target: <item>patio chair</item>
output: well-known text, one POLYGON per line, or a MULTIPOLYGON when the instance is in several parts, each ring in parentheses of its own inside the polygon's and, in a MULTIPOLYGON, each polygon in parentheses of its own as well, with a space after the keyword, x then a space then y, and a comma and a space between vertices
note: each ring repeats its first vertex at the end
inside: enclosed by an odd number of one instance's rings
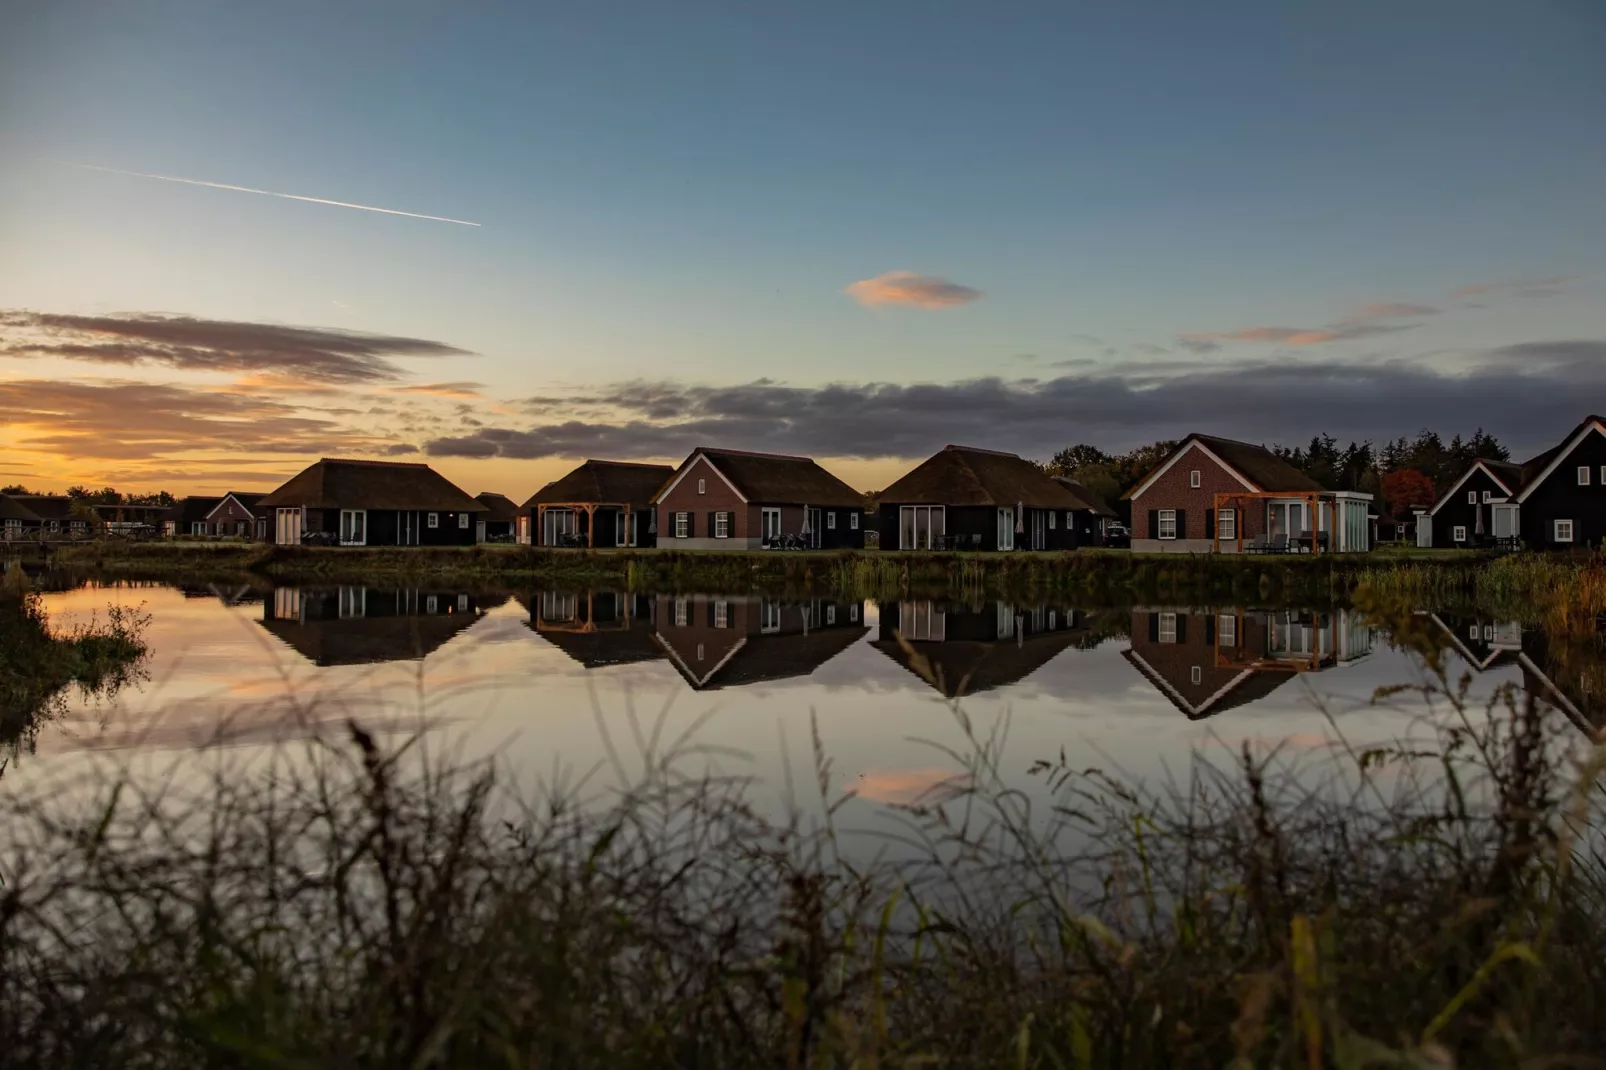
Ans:
POLYGON ((1290 552, 1290 540, 1287 533, 1271 535, 1265 552, 1272 553, 1285 553, 1290 552))
POLYGON ((1252 537, 1249 542, 1244 545, 1244 553, 1254 553, 1256 554, 1265 553, 1269 550, 1270 544, 1269 537, 1264 533, 1252 537))

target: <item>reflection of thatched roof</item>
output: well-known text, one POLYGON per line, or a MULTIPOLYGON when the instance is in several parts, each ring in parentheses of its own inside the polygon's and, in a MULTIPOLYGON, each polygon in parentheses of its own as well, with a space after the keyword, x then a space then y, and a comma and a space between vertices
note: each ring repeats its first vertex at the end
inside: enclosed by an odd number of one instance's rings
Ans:
POLYGON ((706 458, 737 490, 750 503, 794 504, 803 503, 813 506, 844 507, 862 506, 864 496, 808 457, 755 453, 704 448, 697 450, 675 471, 682 472, 700 456, 706 458))
POLYGON ((827 628, 804 633, 747 636, 727 658, 701 677, 691 668, 668 636, 659 633, 655 638, 690 685, 696 690, 713 690, 804 676, 808 675, 861 639, 869 631, 867 627, 852 626, 827 628))
POLYGON ((910 642, 914 654, 922 658, 935 680, 929 679, 918 667, 909 650, 895 640, 876 641, 872 645, 902 666, 929 683, 947 698, 956 698, 1018 683, 1075 643, 1081 631, 1067 630, 1028 637, 1021 641, 1006 639, 995 641, 962 640, 942 642, 910 642))
POLYGON ((528 509, 540 504, 597 503, 628 504, 646 510, 659 490, 675 472, 673 466, 590 459, 563 476, 541 488, 523 506, 528 509))
POLYGON ((923 462, 879 494, 878 501, 885 503, 927 503, 960 506, 1013 506, 1020 502, 1029 507, 1075 510, 1083 504, 1068 489, 1046 475, 1039 466, 1016 455, 962 446, 949 445, 923 462))
POLYGON ((665 653, 654 640, 654 628, 650 619, 634 621, 629 627, 584 632, 544 629, 530 622, 526 624, 544 639, 587 669, 636 663, 664 658, 665 653))
POLYGON ((423 659, 479 620, 483 613, 505 601, 505 597, 478 597, 476 610, 465 612, 309 620, 265 619, 258 623, 317 666, 351 665, 423 659))
POLYGON ((1198 706, 1191 706, 1173 684, 1145 661, 1134 650, 1123 651, 1123 657, 1153 684, 1181 712, 1191 720, 1201 720, 1232 709, 1247 706, 1266 697, 1293 677, 1295 673, 1290 671, 1245 669, 1225 687, 1198 706))
POLYGON ((294 507, 390 510, 418 510, 483 513, 485 506, 425 464, 325 458, 308 467, 259 501, 259 508, 294 507))

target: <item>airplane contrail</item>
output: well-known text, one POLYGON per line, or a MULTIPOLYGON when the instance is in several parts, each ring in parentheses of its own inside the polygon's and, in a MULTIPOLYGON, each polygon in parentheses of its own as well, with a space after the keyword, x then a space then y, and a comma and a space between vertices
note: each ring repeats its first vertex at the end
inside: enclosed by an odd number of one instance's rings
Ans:
POLYGON ((195 179, 126 170, 79 163, 68 162, 66 166, 101 172, 263 195, 318 204, 348 208, 425 220, 443 222, 479 228, 481 223, 451 218, 309 196, 272 191, 195 179))

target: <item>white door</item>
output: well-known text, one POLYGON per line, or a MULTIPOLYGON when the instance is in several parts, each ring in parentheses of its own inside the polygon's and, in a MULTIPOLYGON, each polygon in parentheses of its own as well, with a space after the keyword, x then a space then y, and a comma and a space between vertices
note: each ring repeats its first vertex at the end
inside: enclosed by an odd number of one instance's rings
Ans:
POLYGON ((769 544, 781 534, 781 513, 779 508, 763 508, 762 513, 762 535, 764 544, 769 544))
POLYGON ((302 511, 298 508, 278 508, 276 512, 275 542, 279 545, 300 545, 302 530, 302 511))
POLYGON ((1432 520, 1428 514, 1416 514, 1416 545, 1420 548, 1432 548, 1432 520))
POLYGON ((1046 515, 1044 510, 1034 510, 1032 514, 1031 529, 1032 549, 1037 550, 1043 550, 1046 546, 1046 515))
POLYGON ((1494 505, 1492 509, 1492 525, 1494 537, 1501 539, 1515 538, 1518 534, 1518 514, 1519 507, 1515 505, 1494 505))
POLYGON ((1014 510, 1010 508, 999 508, 997 515, 997 546, 999 550, 1014 550, 1014 510))
POLYGON ((806 511, 806 520, 809 530, 808 543, 811 548, 819 548, 821 543, 822 509, 815 507, 808 507, 806 511))

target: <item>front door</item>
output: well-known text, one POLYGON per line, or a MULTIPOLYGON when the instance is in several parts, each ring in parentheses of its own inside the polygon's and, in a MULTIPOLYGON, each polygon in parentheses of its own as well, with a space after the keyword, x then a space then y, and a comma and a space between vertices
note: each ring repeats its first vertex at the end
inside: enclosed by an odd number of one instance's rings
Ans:
POLYGON ((997 548, 1002 551, 1014 549, 1014 510, 1010 508, 999 508, 997 512, 997 548))
POLYGON ((1046 548, 1046 511, 1038 509, 1031 512, 1031 544, 1033 550, 1042 550, 1046 548))
POLYGON ((762 508, 762 535, 764 544, 768 545, 781 535, 781 513, 779 508, 762 508))
POLYGON ((820 548, 821 542, 822 509, 815 507, 809 507, 806 511, 806 522, 808 529, 808 543, 811 548, 820 548))
POLYGON ((412 511, 399 511, 397 515, 397 545, 416 545, 419 540, 419 513, 412 511))

